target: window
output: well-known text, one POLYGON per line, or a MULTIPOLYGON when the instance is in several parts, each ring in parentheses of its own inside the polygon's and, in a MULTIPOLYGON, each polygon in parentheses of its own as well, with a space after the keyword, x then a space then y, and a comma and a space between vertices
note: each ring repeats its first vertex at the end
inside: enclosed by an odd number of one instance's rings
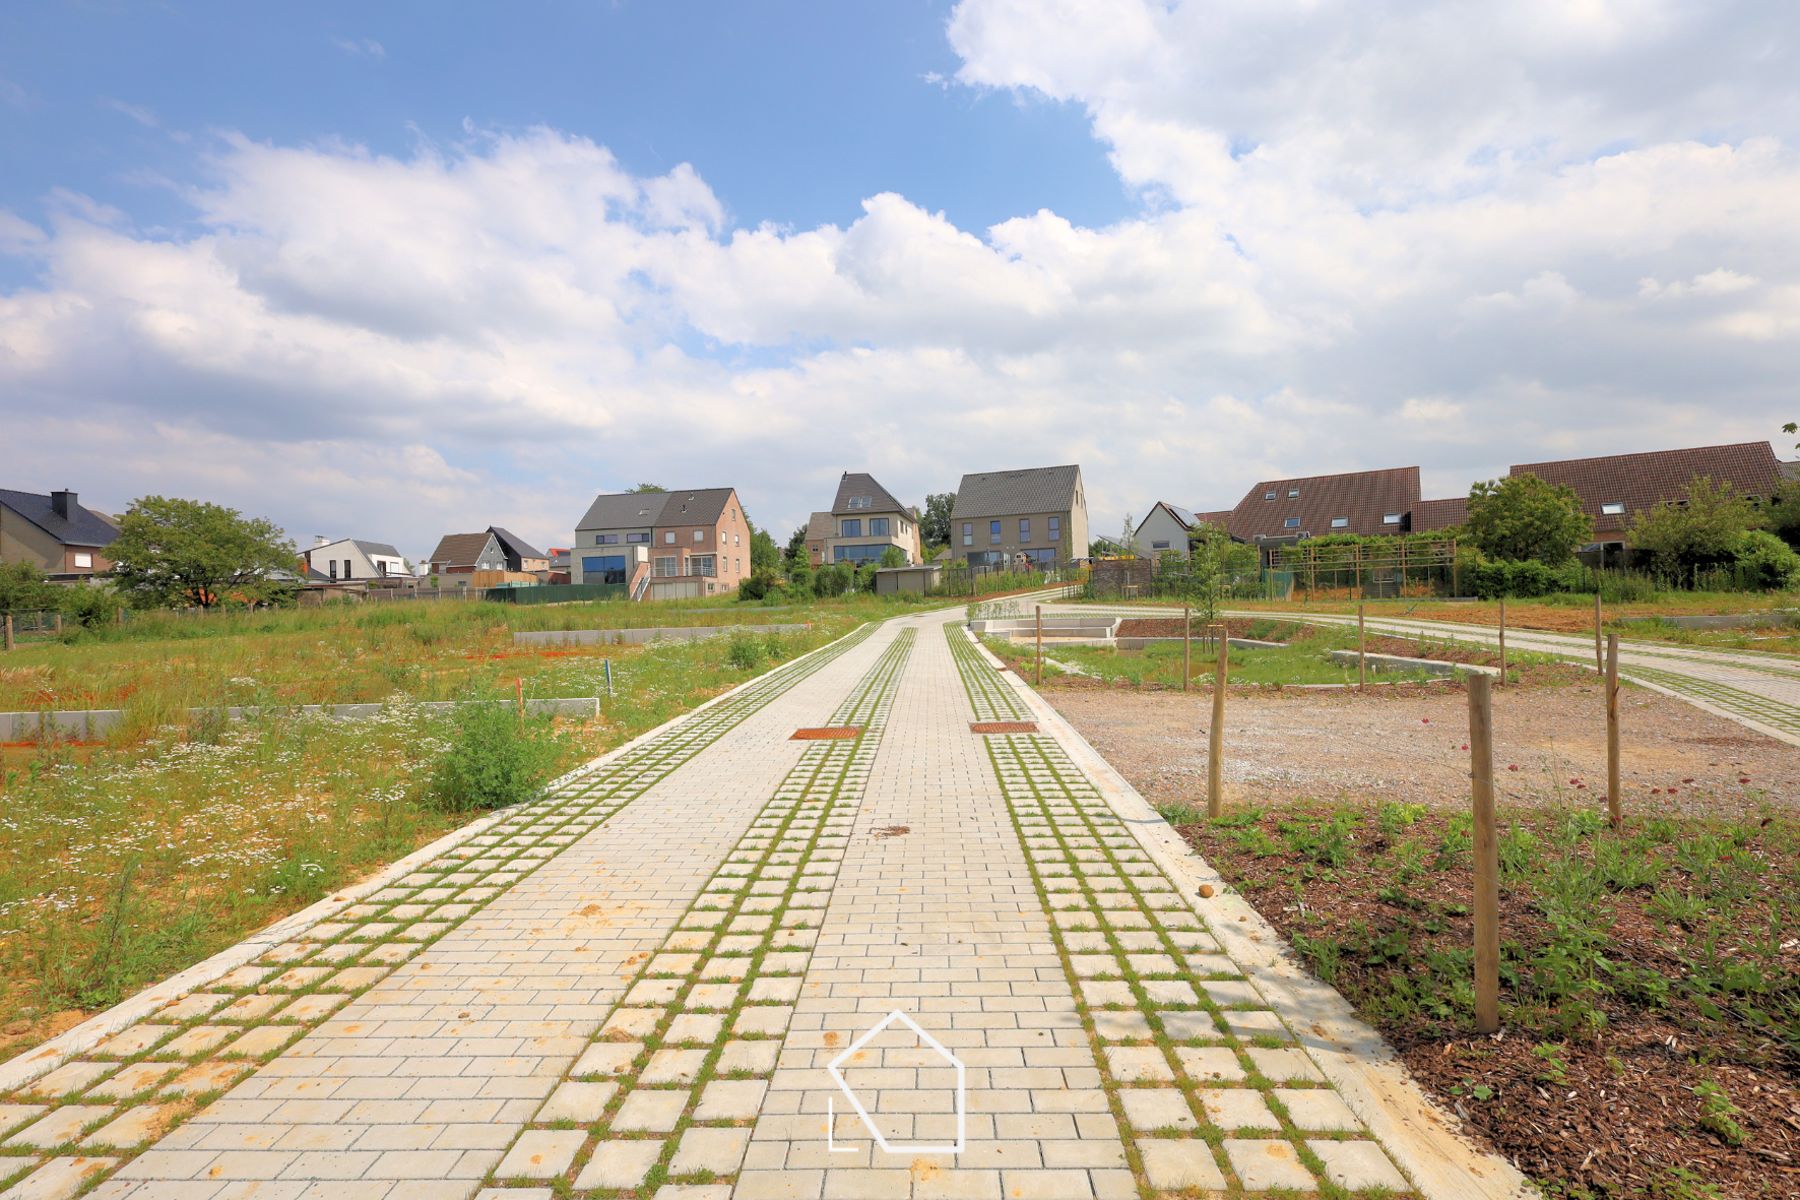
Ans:
POLYGON ((678 574, 678 559, 674 556, 659 556, 654 561, 654 574, 659 577, 672 577, 678 574))
POLYGON ((78 552, 74 554, 74 566, 79 569, 91 568, 93 564, 91 553, 78 552))
POLYGON ((833 548, 834 562, 848 562, 858 566, 870 562, 877 562, 889 547, 873 544, 856 544, 852 545, 838 545, 833 548))
POLYGON ((338 577, 338 564, 337 560, 328 560, 330 578, 335 581, 338 577))
POLYGON ((705 531, 701 529, 695 529, 693 532, 693 541, 696 543, 702 543, 705 539, 705 531))
POLYGON ((1019 541, 1028 543, 1031 539, 1031 524, 1029 518, 1021 518, 1019 521, 1019 541))
POLYGON ((1002 539, 1002 522, 999 520, 990 520, 990 544, 999 544, 1002 539))
POLYGON ((688 560, 688 574, 707 577, 717 577, 716 556, 708 554, 706 555, 689 555, 688 560))
POLYGON ((651 540, 651 535, 645 531, 638 533, 630 533, 626 534, 626 543, 640 544, 647 543, 651 540))
POLYGON ((1299 498, 1300 492, 1298 488, 1289 488, 1287 495, 1289 499, 1295 499, 1299 498))
POLYGON ((619 540, 619 534, 599 534, 595 536, 594 545, 611 545, 618 544, 619 540))
POLYGON ((1336 529, 1343 529, 1348 527, 1348 518, 1343 516, 1331 518, 1331 528, 1336 529))
POLYGON ((1277 497, 1277 493, 1273 490, 1269 490, 1264 493, 1264 499, 1267 501, 1274 501, 1277 497))
POLYGON ((1170 549, 1170 542, 1166 540, 1152 541, 1152 549, 1160 551, 1170 549))
POLYGON ((344 577, 347 581, 353 578, 353 560, 346 559, 343 564, 344 568, 344 577))
POLYGON ((1624 502, 1619 501, 1608 501, 1601 504, 1601 514, 1610 516, 1623 515, 1625 508, 1624 502))
POLYGON ((1397 525, 1401 523, 1402 518, 1402 514, 1398 513, 1385 513, 1382 520, 1384 525, 1397 525))
POLYGON ((583 556, 582 561, 583 580, 587 583, 622 584, 626 583, 625 557, 621 555, 604 555, 602 556, 583 556))
POLYGON ((870 536, 890 536, 891 519, 884 517, 869 519, 868 526, 870 536))
POLYGON ((734 533, 733 536, 733 545, 741 545, 741 535, 734 533))
POLYGON ((674 531, 665 531, 665 544, 674 544, 676 540, 676 535, 674 531))
POLYGON ((1018 552, 1018 557, 1023 559, 1035 569, 1047 569, 1055 566, 1055 551, 1047 548, 1031 549, 1027 548, 1018 552))
POLYGON ((840 522, 840 536, 847 537, 862 537, 862 521, 858 519, 845 519, 840 522))
POLYGON ((1290 529, 1297 529, 1300 524, 1300 518, 1296 517, 1289 517, 1284 520, 1284 527, 1290 529))
POLYGON ((966 521, 962 526, 962 544, 966 547, 972 545, 972 523, 966 521))
POLYGON ((1060 528, 1060 517, 1051 515, 1048 519, 1048 531, 1049 539, 1053 542, 1060 542, 1061 537, 1060 528))
POLYGON ((847 501, 847 507, 852 510, 867 509, 871 507, 872 502, 872 498, 868 496, 850 496, 847 501))

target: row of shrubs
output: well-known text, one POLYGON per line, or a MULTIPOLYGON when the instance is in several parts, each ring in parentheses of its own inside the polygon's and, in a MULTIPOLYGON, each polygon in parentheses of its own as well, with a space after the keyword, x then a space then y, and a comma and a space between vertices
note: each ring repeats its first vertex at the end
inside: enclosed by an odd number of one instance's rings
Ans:
POLYGON ((1772 591, 1800 587, 1800 555, 1772 533, 1755 529, 1746 533, 1734 558, 1697 571, 1681 579, 1664 579, 1650 572, 1595 569, 1575 562, 1554 566, 1535 560, 1492 560, 1468 551, 1458 561, 1464 588, 1481 599, 1537 597, 1562 593, 1599 594, 1608 603, 1649 601, 1665 590, 1692 589, 1715 591, 1772 591))

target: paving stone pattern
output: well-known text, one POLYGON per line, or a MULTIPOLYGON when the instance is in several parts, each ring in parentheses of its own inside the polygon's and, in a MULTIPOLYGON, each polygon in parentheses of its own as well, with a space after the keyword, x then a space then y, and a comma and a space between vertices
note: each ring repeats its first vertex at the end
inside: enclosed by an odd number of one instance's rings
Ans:
POLYGON ((974 645, 952 609, 867 626, 565 782, 439 858, 0 1099, 0 1200, 318 1200, 858 1197, 1096 1198, 1258 1193, 1331 1196, 1408 1194, 1409 1182, 1052 731, 981 734, 970 723, 1032 719, 1019 687, 974 645), (834 1062, 883 1139, 885 1150, 825 1069, 834 1062), (793 741, 796 728, 855 727, 849 739, 793 741))

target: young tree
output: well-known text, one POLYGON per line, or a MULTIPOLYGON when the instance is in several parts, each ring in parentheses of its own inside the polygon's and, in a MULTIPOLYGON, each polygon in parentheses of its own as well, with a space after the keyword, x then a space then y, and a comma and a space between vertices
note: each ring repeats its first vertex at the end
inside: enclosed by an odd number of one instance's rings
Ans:
POLYGON ((952 538, 951 514, 953 510, 956 497, 954 493, 932 493, 927 495, 924 511, 918 520, 922 540, 926 545, 939 546, 951 544, 952 538))
POLYGON ((1593 538, 1593 521, 1583 510, 1577 493, 1566 485, 1551 483, 1533 474, 1527 473, 1475 484, 1470 493, 1466 526, 1469 538, 1481 552, 1491 558, 1509 560, 1535 560, 1558 566, 1571 560, 1578 549, 1593 538))
POLYGON ((785 550, 785 565, 790 575, 799 565, 811 566, 806 545, 807 535, 807 526, 802 526, 794 530, 787 543, 785 550))
POLYGON ((1132 516, 1128 511, 1124 517, 1122 532, 1117 544, 1119 555, 1126 557, 1138 557, 1138 545, 1135 530, 1135 524, 1132 516))
POLYGON ((1789 480, 1778 486, 1770 503, 1763 512, 1764 527, 1792 547, 1800 550, 1800 480, 1789 480))
POLYGON ((1221 600, 1226 597, 1235 578, 1258 570, 1259 556, 1255 547, 1234 541, 1224 529, 1201 523, 1189 531, 1186 592, 1203 624, 1214 621, 1221 600))
POLYGON ((253 602, 268 599, 277 589, 270 579, 271 572, 296 570, 296 550, 275 525, 263 518, 245 518, 235 510, 200 501, 150 496, 137 500, 121 520, 119 536, 108 546, 119 591, 142 604, 212 607, 234 597, 253 602))
POLYGON ((1637 514, 1631 526, 1630 542, 1635 552, 1649 558, 1658 570, 1678 577, 1697 568, 1718 566, 1734 561, 1743 543, 1745 533, 1757 525, 1759 516, 1750 502, 1725 481, 1715 483, 1707 476, 1692 478, 1686 490, 1686 504, 1663 504, 1637 514))
POLYGON ((0 563, 0 615, 53 610, 57 608, 60 589, 47 581, 39 568, 34 563, 22 562, 0 563))
POLYGON ((750 523, 751 530, 750 545, 750 564, 752 572, 774 573, 780 570, 782 563, 782 551, 768 532, 750 523))
POLYGON ((669 489, 654 483, 640 483, 631 488, 627 489, 627 494, 665 493, 669 489))
POLYGON ((883 568, 900 567, 906 565, 906 552, 896 546, 889 546, 883 552, 880 559, 879 566, 883 568))

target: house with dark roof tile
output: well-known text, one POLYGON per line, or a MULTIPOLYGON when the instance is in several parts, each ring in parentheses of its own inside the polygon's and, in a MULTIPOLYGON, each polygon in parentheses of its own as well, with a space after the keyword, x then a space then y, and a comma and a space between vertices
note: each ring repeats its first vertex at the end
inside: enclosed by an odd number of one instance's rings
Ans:
POLYGON ((953 553, 973 566, 1045 568, 1088 556, 1089 526, 1084 487, 1079 465, 1072 465, 964 474, 960 482, 951 516, 953 553))
POLYGON ((571 582, 626 585, 632 599, 671 599, 731 592, 749 575, 751 529, 734 487, 606 494, 598 495, 578 523, 571 553, 571 582))
POLYGON ((0 562, 30 562, 50 577, 73 579, 109 571, 113 563, 103 552, 119 534, 116 525, 104 515, 80 505, 77 492, 62 489, 46 495, 0 488, 0 562))
POLYGON ((922 562, 922 543, 916 516, 868 473, 843 472, 830 510, 814 513, 809 521, 807 542, 810 555, 816 543, 817 551, 812 560, 815 566, 844 562, 854 567, 879 561, 890 547, 899 549, 905 556, 905 566, 922 562))

